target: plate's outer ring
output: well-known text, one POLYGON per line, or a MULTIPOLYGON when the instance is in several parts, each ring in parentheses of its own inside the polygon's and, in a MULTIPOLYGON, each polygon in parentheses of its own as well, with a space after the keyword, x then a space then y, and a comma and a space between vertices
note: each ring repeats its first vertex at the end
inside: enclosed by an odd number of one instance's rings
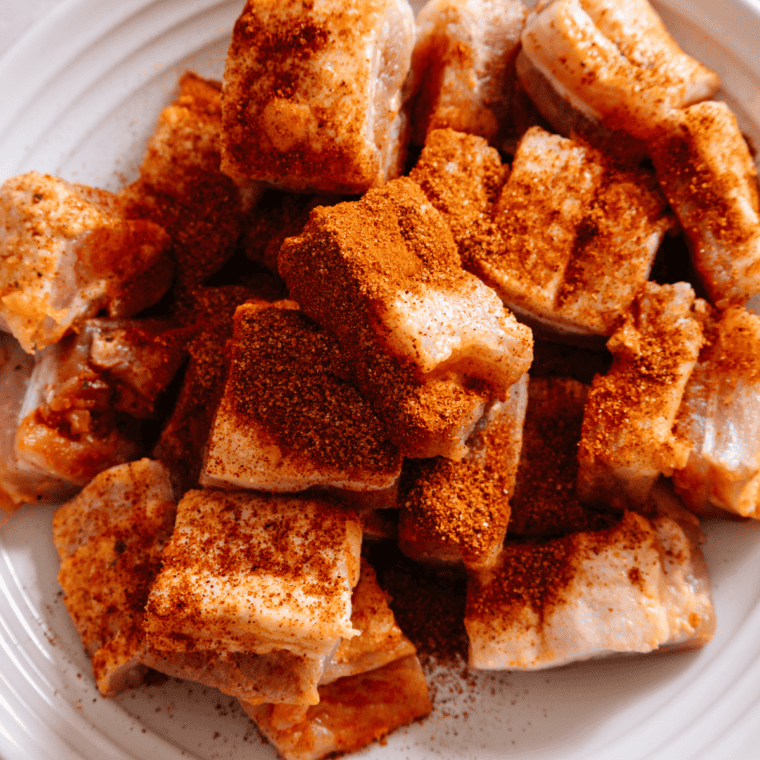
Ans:
MULTIPOLYGON (((123 101, 134 96, 185 55, 188 38, 197 50, 225 37, 242 5, 242 0, 219 2, 212 0, 63 0, 0 57, 0 180, 32 167, 52 172, 77 164, 66 142, 79 145, 123 101), (129 73, 116 89, 110 85, 126 59, 130 61, 129 73)), ((0 756, 5 760, 172 760, 191 755, 127 714, 119 703, 96 699, 81 659, 61 656, 46 605, 51 591, 36 586, 38 568, 56 562, 49 532, 51 510, 45 508, 16 516, 0 537, 0 756)), ((741 560, 731 558, 731 528, 720 525, 709 536, 718 543, 715 560, 726 566, 715 597, 730 615, 739 584, 752 584, 744 606, 731 617, 730 642, 719 639, 686 664, 688 686, 675 691, 665 706, 641 711, 639 719, 613 729, 600 727, 597 735, 570 742, 564 749, 536 747, 513 756, 568 760, 573 758, 631 760, 659 758, 755 758, 760 751, 760 557, 757 529, 751 526, 741 560)), ((722 41, 740 65, 725 83, 755 130, 760 130, 760 7, 758 0, 731 0, 718 5, 710 0, 663 0, 657 6, 677 16, 687 17, 722 41)), ((431 752, 410 734, 402 748, 392 738, 387 748, 373 748, 366 757, 455 757, 439 746, 431 752)), ((248 746, 245 757, 272 757, 269 749, 248 746)), ((506 743, 494 758, 514 755, 506 743)), ((614 667, 598 671, 614 675, 614 667)))

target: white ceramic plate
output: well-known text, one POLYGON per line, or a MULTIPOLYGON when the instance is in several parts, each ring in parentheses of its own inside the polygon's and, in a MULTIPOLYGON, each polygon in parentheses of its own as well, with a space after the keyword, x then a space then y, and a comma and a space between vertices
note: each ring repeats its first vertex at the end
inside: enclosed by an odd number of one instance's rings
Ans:
MULTIPOLYGON (((436 710, 428 721, 396 732, 385 746, 374 745, 360 755, 368 760, 405 760, 499 758, 638 760, 700 758, 741 760, 760 756, 760 524, 714 523, 707 525, 707 553, 713 579, 719 624, 716 639, 701 651, 587 663, 540 674, 479 674, 464 682, 436 679, 436 710)), ((133 177, 159 110, 174 98, 178 74, 190 67, 207 76, 220 76, 231 28, 244 0, 62 0, 0 58, 0 180, 31 168, 113 190, 133 177)), ((182 758, 222 758, 258 760, 275 756, 231 698, 201 687, 172 680, 107 700, 98 697, 88 663, 63 605, 55 579, 58 563, 51 539, 51 507, 28 507, 14 517, 0 535, 0 756, 5 760, 171 760, 182 758)), ((664 0, 656 5, 682 46, 721 74, 727 98, 756 146, 760 146, 760 5, 754 0, 664 0)))

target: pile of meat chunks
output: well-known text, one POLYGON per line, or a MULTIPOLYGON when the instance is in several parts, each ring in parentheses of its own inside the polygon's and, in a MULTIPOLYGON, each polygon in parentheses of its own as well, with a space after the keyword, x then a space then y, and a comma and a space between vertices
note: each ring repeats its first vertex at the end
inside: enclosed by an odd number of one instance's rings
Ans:
POLYGON ((430 0, 415 18, 406 0, 249 1, 233 31, 222 84, 185 73, 177 100, 162 112, 136 180, 116 194, 33 172, 6 181, 0 189, 3 456, 0 462, 0 498, 7 513, 28 502, 68 500, 53 521, 66 600, 105 696, 138 682, 149 667, 232 693, 286 758, 313 758, 359 746, 431 710, 422 669, 362 551, 362 541, 395 541, 412 560, 466 572, 470 666, 488 669, 539 669, 607 653, 704 644, 716 625, 698 516, 760 517, 760 323, 751 310, 760 288, 760 209, 755 167, 734 115, 717 99, 718 76, 680 50, 646 0, 555 0, 530 11, 518 0, 430 0), (655 263, 688 247, 690 282, 654 282, 655 263))

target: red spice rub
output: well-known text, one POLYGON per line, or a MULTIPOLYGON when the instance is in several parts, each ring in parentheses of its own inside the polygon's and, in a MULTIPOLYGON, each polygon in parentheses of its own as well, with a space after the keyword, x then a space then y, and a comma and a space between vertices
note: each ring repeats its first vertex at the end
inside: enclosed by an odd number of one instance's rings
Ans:
POLYGON ((236 309, 229 378, 212 432, 204 472, 204 484, 208 477, 253 488, 277 490, 299 490, 320 483, 372 488, 392 485, 401 467, 397 448, 388 441, 383 426, 351 381, 352 372, 333 337, 298 311, 294 302, 278 302, 275 306, 247 303, 236 309), (269 466, 269 451, 272 443, 279 449, 269 466), (238 459, 236 450, 243 447, 247 452, 243 459, 238 459))
POLYGON ((259 290, 245 287, 228 286, 215 288, 199 288, 179 304, 177 318, 190 325, 192 337, 187 344, 190 358, 179 397, 152 454, 167 465, 172 472, 179 490, 183 492, 197 483, 201 465, 201 452, 206 442, 215 411, 223 392, 227 369, 226 343, 232 336, 234 312, 238 305, 250 298, 267 296, 266 286, 259 290))
POLYGON ((78 329, 83 321, 103 311, 113 317, 129 317, 157 302, 170 286, 173 269, 169 237, 162 227, 150 221, 129 219, 118 197, 107 191, 67 182, 56 177, 31 172, 9 179, 0 186, 0 215, 3 219, 0 237, 0 319, 4 329, 13 334, 26 352, 32 353, 56 342, 69 332, 78 329))
POLYGON ((684 110, 671 113, 649 145, 656 172, 664 192, 678 216, 688 240, 694 265, 702 280, 711 300, 721 309, 731 304, 741 305, 760 290, 760 205, 756 168, 734 115, 723 102, 704 102, 684 110))

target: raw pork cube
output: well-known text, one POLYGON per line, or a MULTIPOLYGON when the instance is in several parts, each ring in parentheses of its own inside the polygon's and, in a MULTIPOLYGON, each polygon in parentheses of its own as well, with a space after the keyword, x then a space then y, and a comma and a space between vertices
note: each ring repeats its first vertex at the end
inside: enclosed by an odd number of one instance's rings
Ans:
POLYGON ((567 377, 531 377, 529 389, 529 397, 522 435, 522 444, 512 496, 508 538, 538 537, 545 538, 556 538, 576 532, 606 528, 618 515, 606 505, 587 505, 580 502, 576 494, 576 483, 578 470, 577 451, 589 386, 567 377))
POLYGON ((462 443, 484 411, 483 397, 469 392, 475 390, 491 398, 506 399, 510 388, 529 367, 532 356, 532 333, 505 310, 497 295, 472 275, 462 270, 454 241, 445 222, 413 181, 403 177, 368 193, 359 201, 314 210, 302 235, 286 240, 280 252, 280 270, 293 296, 305 313, 334 334, 356 369, 359 389, 368 397, 394 440, 406 456, 462 456, 466 449, 462 443), (455 394, 460 391, 468 395, 470 403, 459 404, 455 394))
POLYGON ((361 527, 351 513, 325 498, 300 499, 248 492, 207 490, 188 492, 179 503, 175 532, 164 554, 162 571, 154 583, 148 602, 145 628, 149 645, 165 652, 209 651, 228 653, 242 652, 264 654, 283 648, 300 655, 320 656, 331 653, 340 639, 359 635, 350 623, 351 593, 358 580, 361 527))
POLYGON ((414 38, 414 16, 407 0, 326 0, 306 5, 299 0, 249 0, 236 24, 225 67, 222 102, 223 124, 222 171, 239 181, 260 180, 290 190, 335 193, 360 193, 402 173, 408 132, 405 84, 410 67, 414 38))
POLYGON ((579 453, 578 494, 583 501, 599 501, 618 506, 639 506, 645 502, 658 476, 685 467, 689 451, 689 442, 674 436, 673 427, 685 388, 703 344, 702 323, 706 315, 706 303, 695 298, 692 288, 686 283, 660 286, 647 282, 624 321, 606 344, 614 356, 613 364, 606 376, 595 376, 585 411, 579 453))
POLYGON ((165 228, 174 242, 174 253, 177 263, 177 278, 183 287, 191 287, 200 283, 220 268, 231 255, 241 231, 244 211, 254 204, 257 196, 255 187, 238 188, 232 180, 221 173, 221 84, 187 72, 179 79, 180 93, 176 101, 162 111, 142 162, 139 179, 120 192, 130 217, 149 219, 165 228))
MULTIPOLYGON (((52 478, 79 486, 84 485, 103 470, 138 457, 142 450, 137 420, 154 417, 156 399, 173 377, 184 357, 181 341, 184 332, 163 320, 124 320, 92 319, 83 323, 81 334, 68 336, 38 354, 19 415, 15 437, 16 456, 41 473, 43 478, 52 478)), ((43 487, 26 493, 27 501, 46 494, 43 487)))
POLYGON ((568 335, 609 335, 619 314, 630 305, 639 287, 647 280, 656 252, 665 233, 672 225, 672 217, 667 212, 667 204, 652 173, 641 169, 621 170, 599 152, 533 126, 523 137, 518 147, 510 174, 493 209, 494 237, 473 250, 467 266, 498 292, 505 304, 532 325, 568 335))
POLYGON ((321 684, 331 683, 341 678, 358 675, 381 667, 391 662, 415 653, 415 647, 402 633, 388 604, 388 597, 378 584, 375 572, 366 560, 362 558, 360 579, 352 594, 351 623, 361 633, 354 638, 342 640, 331 657, 327 660, 321 684))
POLYGON ((464 564, 468 568, 490 567, 498 557, 510 517, 510 498, 513 491, 522 442, 523 426, 528 399, 528 378, 526 374, 521 381, 514 385, 508 402, 496 402, 484 416, 472 438, 469 454, 458 463, 441 457, 425 460, 406 460, 403 470, 400 491, 399 545, 404 553, 417 560, 438 563, 464 564))
POLYGON ((343 639, 331 655, 316 656, 295 654, 286 650, 276 650, 268 654, 220 653, 213 651, 170 652, 149 648, 141 658, 142 663, 171 676, 197 681, 252 704, 272 703, 294 705, 313 705, 319 702, 318 685, 373 669, 415 652, 414 648, 397 627, 385 596, 378 586, 372 568, 362 559, 360 578, 352 594, 351 623, 361 634, 349 640, 343 639))
POLYGON ((690 247, 693 262, 712 301, 721 309, 731 305, 743 305, 760 292, 760 205, 758 197, 757 171, 734 115, 724 103, 704 102, 682 111, 672 111, 650 143, 650 150, 659 181, 682 225, 690 247))
POLYGON ((701 515, 733 513, 746 517, 760 518, 760 317, 733 306, 722 314, 714 317, 706 331, 705 345, 686 387, 676 421, 675 433, 693 443, 685 468, 673 472, 673 482, 678 493, 689 508, 701 515))
POLYGON ((370 672, 341 679, 320 688, 320 703, 305 711, 284 709, 277 705, 264 705, 256 706, 241 702, 244 709, 285 760, 319 760, 329 755, 353 751, 430 712, 431 705, 423 672, 416 655, 410 655, 370 672))
POLYGON ((162 551, 171 534, 176 509, 168 471, 157 462, 144 459, 115 467, 100 474, 79 494, 56 512, 53 523, 53 537, 61 562, 58 580, 65 594, 64 601, 92 663, 98 689, 106 696, 113 696, 127 684, 139 682, 145 669, 139 661, 146 647, 142 627, 149 588, 160 568, 162 551))
POLYGON ((419 159, 409 176, 420 186, 428 199, 448 223, 457 246, 463 266, 471 270, 471 263, 486 241, 494 235, 492 218, 494 205, 509 172, 508 167, 503 166, 498 151, 488 146, 484 138, 447 129, 429 131, 419 159))
POLYGON ((562 538, 521 542, 507 540, 498 567, 471 574, 468 584, 465 624, 470 640, 470 665, 482 669, 536 670, 617 652, 649 652, 663 646, 700 646, 711 639, 715 629, 715 615, 705 560, 691 536, 695 528, 662 513, 650 518, 626 511, 621 519, 610 527, 599 531, 575 533, 562 538))
POLYGON ((417 15, 417 37, 413 57, 413 72, 421 83, 413 113, 413 141, 422 146, 428 132, 433 129, 447 128, 484 137, 494 146, 501 147, 512 128, 512 102, 515 86, 515 58, 519 49, 520 37, 527 15, 527 9, 520 0, 430 0, 417 15))
POLYGON ((170 286, 173 266, 169 253, 171 241, 164 229, 149 221, 127 219, 118 198, 107 191, 71 184, 62 179, 31 172, 6 181, 0 188, 0 215, 4 220, 0 233, 0 325, 16 337, 25 351, 34 352, 60 340, 68 331, 79 328, 84 320, 104 309, 113 317, 131 316, 158 300, 170 286))
POLYGON ((301 491, 316 485, 357 492, 392 488, 400 473, 401 459, 397 448, 387 440, 385 430, 369 404, 361 397, 351 379, 351 370, 334 338, 299 311, 296 303, 285 301, 274 304, 249 302, 236 309, 230 370, 224 394, 213 423, 201 478, 201 485, 276 491, 301 491))
MULTIPOLYGON (((645 140, 657 130, 661 121, 671 108, 681 108, 710 97, 719 89, 720 81, 716 75, 680 50, 647 0, 555 0, 529 19, 522 34, 522 50, 530 63, 572 107, 588 118, 645 140)), ((527 90, 531 91, 529 77, 522 76, 527 90)))

